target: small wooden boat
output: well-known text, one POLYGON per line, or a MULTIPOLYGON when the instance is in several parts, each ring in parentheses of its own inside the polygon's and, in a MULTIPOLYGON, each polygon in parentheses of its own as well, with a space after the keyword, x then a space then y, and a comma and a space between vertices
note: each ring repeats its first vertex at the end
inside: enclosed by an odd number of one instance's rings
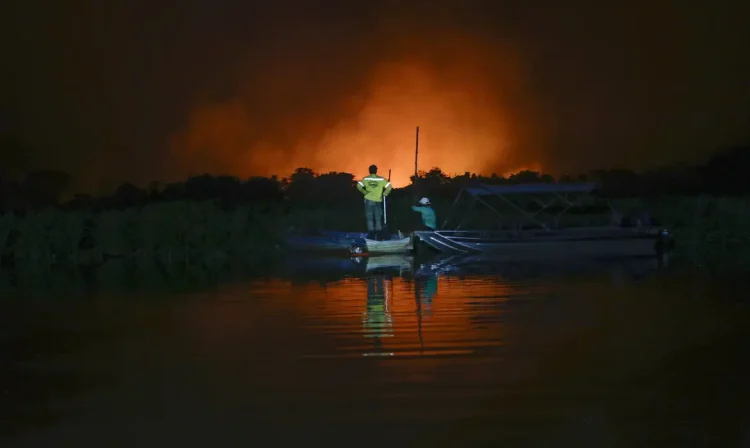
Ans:
POLYGON ((401 254, 390 254, 386 255, 380 255, 368 257, 366 261, 366 271, 369 272, 384 270, 389 270, 396 269, 400 272, 411 270, 413 261, 412 257, 401 254))
POLYGON ((411 251, 413 247, 413 241, 411 237, 403 237, 389 240, 372 240, 368 239, 360 240, 355 240, 355 243, 351 249, 352 254, 359 255, 401 254, 406 253, 411 251), (362 241, 364 245, 361 245, 362 241))
POLYGON ((289 249, 311 251, 333 251, 351 253, 356 255, 375 254, 399 254, 408 252, 412 250, 412 238, 397 234, 391 235, 390 239, 384 240, 377 240, 367 239, 367 233, 327 231, 320 231, 313 235, 287 235, 286 240, 286 245, 289 249))

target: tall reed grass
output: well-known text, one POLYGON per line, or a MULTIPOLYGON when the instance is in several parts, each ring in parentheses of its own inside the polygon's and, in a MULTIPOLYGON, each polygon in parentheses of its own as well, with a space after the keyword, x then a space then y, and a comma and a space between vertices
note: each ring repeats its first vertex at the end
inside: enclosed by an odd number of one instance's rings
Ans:
POLYGON ((718 198, 707 196, 699 197, 675 197, 650 200, 635 200, 656 219, 671 230, 676 240, 675 254, 678 258, 695 264, 719 269, 742 270, 750 270, 750 198, 718 198))
POLYGON ((77 263, 96 263, 112 257, 127 257, 142 263, 216 263, 230 258, 245 257, 273 249, 281 240, 278 212, 273 211, 263 214, 248 206, 227 210, 209 202, 173 202, 152 204, 141 208, 97 212, 63 212, 51 209, 31 212, 22 217, 6 214, 0 216, 0 251, 4 259, 28 266, 46 267, 54 264, 77 263))

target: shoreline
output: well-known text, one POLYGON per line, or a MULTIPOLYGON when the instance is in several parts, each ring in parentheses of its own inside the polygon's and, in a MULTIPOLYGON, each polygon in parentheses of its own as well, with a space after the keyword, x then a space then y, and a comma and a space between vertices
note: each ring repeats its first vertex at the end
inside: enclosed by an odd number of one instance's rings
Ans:
MULTIPOLYGON (((53 265, 95 265, 109 259, 122 258, 131 259, 140 264, 220 264, 224 262, 284 256, 284 235, 287 230, 325 229, 347 231, 361 231, 364 226, 361 204, 344 201, 336 207, 304 208, 289 202, 262 207, 250 204, 224 207, 212 201, 175 201, 153 203, 144 206, 94 212, 90 210, 67 211, 48 209, 27 212, 22 218, 10 213, 0 215, 0 255, 3 266, 14 265, 25 268, 52 269, 53 265)), ((750 198, 719 198, 702 196, 688 197, 612 199, 612 203, 620 210, 644 210, 673 233, 677 244, 671 258, 675 261, 719 271, 748 271, 750 265, 750 198)), ((394 197, 389 202, 388 226, 391 232, 402 231, 408 234, 415 217, 409 208, 411 197, 394 197)), ((567 225, 603 225, 602 215, 570 214, 567 225)), ((439 217, 448 215, 452 202, 445 198, 436 197, 433 203, 439 217)), ((478 210, 475 223, 497 219, 489 213, 478 210)))

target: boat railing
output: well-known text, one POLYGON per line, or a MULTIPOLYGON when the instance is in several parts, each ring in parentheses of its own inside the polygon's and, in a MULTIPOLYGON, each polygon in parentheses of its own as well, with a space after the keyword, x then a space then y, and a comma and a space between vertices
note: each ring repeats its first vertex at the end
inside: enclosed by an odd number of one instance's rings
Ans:
MULTIPOLYGON (((461 198, 467 194, 472 200, 471 208, 478 202, 494 213, 502 222, 510 218, 532 224, 546 230, 555 230, 561 218, 572 209, 583 205, 584 198, 593 198, 597 185, 593 183, 530 184, 510 185, 489 185, 478 183, 471 187, 462 189, 456 197, 450 212, 443 223, 442 228, 446 229, 453 218, 461 198), (513 212, 511 216, 501 211, 483 197, 493 197, 498 199, 513 212), (527 210, 512 198, 523 197, 537 205, 537 210, 527 210), (553 205, 561 205, 561 209, 554 211, 549 219, 542 219, 542 215, 549 212, 553 205)), ((605 198, 597 198, 607 204, 611 214, 615 211, 610 201, 605 198)), ((468 216, 465 212, 462 217, 460 223, 454 228, 461 229, 468 216)))

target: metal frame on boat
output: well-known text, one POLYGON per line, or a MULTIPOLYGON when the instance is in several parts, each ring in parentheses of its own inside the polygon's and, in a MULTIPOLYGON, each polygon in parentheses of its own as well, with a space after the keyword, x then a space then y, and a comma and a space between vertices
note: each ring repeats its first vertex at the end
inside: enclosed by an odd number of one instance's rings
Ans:
MULTIPOLYGON (((464 189, 458 194, 454 203, 454 209, 464 195, 468 195, 473 204, 480 203, 500 217, 500 230, 460 230, 466 219, 466 213, 455 229, 446 229, 451 216, 446 219, 441 230, 431 231, 415 231, 415 235, 419 241, 440 252, 468 253, 473 252, 500 252, 510 260, 579 256, 603 257, 656 255, 655 243, 660 238, 668 236, 667 230, 645 223, 639 223, 634 227, 623 227, 619 221, 608 226, 563 228, 559 223, 560 216, 579 205, 584 197, 592 197, 598 186, 593 183, 552 183, 546 184, 496 185, 481 185, 464 189), (506 216, 486 200, 487 196, 497 197, 523 218, 523 225, 504 223, 506 216), (539 205, 538 211, 528 212, 512 200, 512 196, 523 196, 539 205), (547 221, 540 219, 541 213, 556 204, 561 204, 561 209, 547 221), (549 199, 541 200, 542 195, 549 199)), ((613 213, 617 212, 607 199, 601 198, 613 213)))

